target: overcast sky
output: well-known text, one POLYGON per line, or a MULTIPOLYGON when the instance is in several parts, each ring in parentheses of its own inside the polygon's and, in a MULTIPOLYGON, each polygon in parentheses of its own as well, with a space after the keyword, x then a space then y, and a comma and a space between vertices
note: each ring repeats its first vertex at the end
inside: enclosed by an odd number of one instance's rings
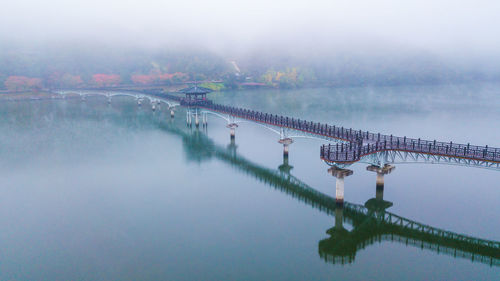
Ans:
POLYGON ((192 43, 195 39, 205 45, 219 50, 232 49, 249 49, 255 47, 306 45, 329 48, 333 45, 351 48, 364 48, 377 45, 405 46, 443 54, 482 56, 500 54, 500 1, 457 1, 439 0, 433 1, 369 0, 329 1, 305 0, 300 1, 282 0, 255 0, 251 1, 221 0, 202 1, 186 0, 179 1, 159 0, 60 0, 7 0, 2 3, 0 11, 0 43, 12 41, 33 42, 118 42, 122 44, 149 46, 159 46, 192 43))

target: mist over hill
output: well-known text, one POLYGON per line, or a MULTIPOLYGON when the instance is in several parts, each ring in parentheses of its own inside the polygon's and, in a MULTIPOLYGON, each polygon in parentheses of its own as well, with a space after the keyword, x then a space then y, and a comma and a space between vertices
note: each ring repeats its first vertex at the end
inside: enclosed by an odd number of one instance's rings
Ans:
POLYGON ((499 10, 500 4, 494 1, 482 1, 480 5, 443 0, 425 4, 418 1, 401 2, 389 0, 376 3, 339 1, 267 1, 237 2, 218 0, 208 2, 186 1, 181 3, 146 0, 141 2, 127 1, 43 1, 26 0, 6 3, 0 12, 0 89, 16 90, 44 88, 128 85, 157 85, 206 80, 223 81, 225 88, 239 87, 244 84, 289 88, 312 86, 339 86, 455 83, 500 80, 500 37, 496 36, 495 29, 500 23, 495 12, 499 10))

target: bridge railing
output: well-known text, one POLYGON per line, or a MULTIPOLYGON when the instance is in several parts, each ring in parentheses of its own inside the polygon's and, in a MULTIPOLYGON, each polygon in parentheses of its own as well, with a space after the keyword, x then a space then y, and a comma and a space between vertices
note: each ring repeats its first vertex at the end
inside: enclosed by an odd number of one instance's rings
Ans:
POLYGON ((272 114, 240 108, 217 104, 212 104, 204 107, 208 109, 242 118, 272 125, 282 127, 303 131, 309 133, 323 136, 331 138, 349 141, 353 141, 358 138, 358 131, 341 127, 309 121, 307 121, 291 117, 272 114))
POLYGON ((450 157, 463 158, 481 161, 496 162, 500 162, 500 149, 476 146, 422 140, 410 139, 398 137, 390 137, 389 140, 377 141, 374 143, 366 143, 364 146, 357 143, 330 145, 323 145, 320 150, 320 154, 322 159, 332 162, 354 162, 359 160, 363 157, 370 154, 385 151, 393 150, 420 153, 450 157))
POLYGON ((404 137, 399 137, 377 133, 364 132, 360 130, 356 131, 351 128, 347 128, 334 126, 297 119, 291 117, 275 115, 251 110, 216 104, 213 104, 208 107, 213 110, 239 117, 269 124, 303 131, 332 138, 345 140, 351 143, 340 145, 339 150, 331 150, 331 145, 329 156, 340 161, 356 161, 366 155, 380 151, 389 150, 403 150, 405 151, 440 155, 454 157, 460 157, 488 161, 500 161, 500 149, 486 146, 478 146, 467 144, 461 144, 415 139, 404 137), (358 143, 360 138, 366 144, 359 147, 358 143))
POLYGON ((155 95, 169 99, 180 101, 181 105, 190 106, 198 106, 221 113, 272 125, 301 131, 334 139, 338 139, 348 141, 348 144, 341 144, 334 147, 325 145, 321 147, 321 157, 325 160, 333 162, 352 162, 357 161, 362 157, 373 153, 390 150, 397 150, 411 152, 463 158, 484 161, 500 162, 500 149, 486 146, 478 146, 467 144, 458 144, 451 142, 444 142, 432 141, 387 135, 366 131, 356 130, 309 121, 298 119, 291 117, 272 114, 241 108, 207 102, 193 104, 185 102, 184 98, 178 96, 165 93, 155 93, 155 95))

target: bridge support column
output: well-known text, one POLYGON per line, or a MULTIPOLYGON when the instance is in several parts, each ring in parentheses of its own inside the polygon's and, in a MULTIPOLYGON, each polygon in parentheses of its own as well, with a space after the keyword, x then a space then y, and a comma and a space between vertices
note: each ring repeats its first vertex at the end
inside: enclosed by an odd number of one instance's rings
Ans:
POLYGON ((142 103, 141 99, 137 99, 137 104, 139 107, 143 104, 142 103))
POLYGON ((284 158, 288 158, 289 152, 289 144, 290 146, 293 142, 294 141, 290 138, 283 138, 285 139, 281 139, 277 142, 283 145, 283 156, 284 158))
POLYGON ((231 123, 226 126, 226 127, 230 129, 230 140, 233 142, 235 139, 235 129, 239 126, 235 123, 231 123))
POLYGON ((382 211, 392 206, 394 203, 384 200, 384 176, 392 172, 395 168, 395 166, 389 165, 387 164, 382 167, 373 165, 368 166, 366 169, 369 171, 375 172, 377 173, 376 178, 376 191, 375 198, 370 199, 365 203, 365 207, 371 210, 378 211, 382 211))
POLYGON ((196 110, 195 115, 195 125, 198 129, 199 125, 199 121, 198 110, 196 110))
POLYGON ((175 117, 175 113, 173 109, 170 109, 170 117, 173 119, 175 117))
POLYGON ((152 111, 155 111, 156 109, 156 104, 153 100, 151 103, 152 111))
POLYGON ((384 175, 389 174, 395 169, 395 166, 387 164, 386 163, 383 167, 375 166, 376 165, 371 165, 366 168, 369 171, 376 172, 376 198, 379 199, 383 199, 384 181, 384 175))
POLYGON ((336 202, 337 206, 343 206, 344 200, 344 178, 353 174, 353 171, 348 169, 343 169, 336 167, 332 167, 328 169, 328 171, 332 176, 336 177, 336 202))

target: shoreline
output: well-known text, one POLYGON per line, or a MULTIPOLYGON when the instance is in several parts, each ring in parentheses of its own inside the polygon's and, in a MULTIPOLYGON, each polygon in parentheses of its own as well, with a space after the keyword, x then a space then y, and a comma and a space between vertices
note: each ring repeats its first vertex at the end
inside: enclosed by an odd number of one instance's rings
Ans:
MULTIPOLYGON (((141 92, 145 90, 162 89, 170 93, 175 92, 181 88, 183 88, 177 85, 175 86, 159 87, 134 87, 126 88, 128 87, 105 88, 85 88, 63 89, 50 90, 46 89, 36 92, 31 92, 27 91, 23 92, 18 92, 0 91, 0 101, 46 100, 53 99, 58 99, 73 98, 80 97, 76 94, 68 94, 64 97, 54 91, 110 91, 117 92, 122 91, 141 92)), ((231 89, 226 89, 219 91, 213 91, 216 92, 241 91, 265 91, 269 90, 282 91, 323 88, 338 89, 352 88, 369 87, 374 87, 369 85, 361 86, 348 86, 350 87, 342 86, 327 87, 320 85, 311 85, 311 86, 292 89, 274 88, 253 88, 231 89)), ((438 84, 416 85, 412 84, 406 85, 378 86, 379 87, 383 87, 396 88, 404 86, 411 87, 419 87, 461 85, 469 84, 473 85, 482 84, 486 85, 491 84, 499 84, 499 81, 488 81, 484 82, 467 82, 447 84, 438 84)))

